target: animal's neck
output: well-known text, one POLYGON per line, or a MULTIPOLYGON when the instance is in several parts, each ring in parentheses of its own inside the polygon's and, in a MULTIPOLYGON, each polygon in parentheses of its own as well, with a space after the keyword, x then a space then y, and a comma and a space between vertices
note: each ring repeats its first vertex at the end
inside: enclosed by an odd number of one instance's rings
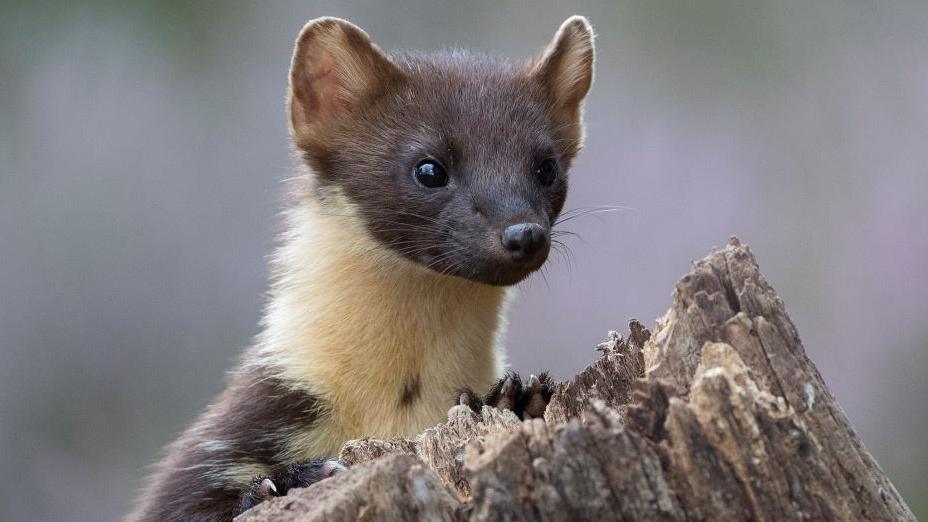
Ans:
POLYGON ((289 231, 276 258, 278 277, 265 321, 265 331, 259 345, 258 360, 293 385, 304 387, 333 405, 343 417, 363 431, 402 432, 422 424, 423 406, 429 418, 443 414, 453 399, 453 391, 467 385, 479 389, 489 386, 502 370, 498 347, 506 298, 504 289, 431 272, 390 252, 369 236, 358 218, 329 215, 310 205, 292 212, 289 231), (416 409, 405 403, 405 394, 441 393, 440 403, 423 405, 423 397, 411 397, 416 409), (384 418, 370 423, 371 409, 384 411, 384 418), (363 404, 370 399, 384 404, 363 404), (365 422, 352 416, 366 416, 365 422))

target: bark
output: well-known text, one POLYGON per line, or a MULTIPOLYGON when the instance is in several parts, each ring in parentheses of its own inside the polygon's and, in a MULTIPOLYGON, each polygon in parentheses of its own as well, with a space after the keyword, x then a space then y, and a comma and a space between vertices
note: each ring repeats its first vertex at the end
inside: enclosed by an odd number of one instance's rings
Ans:
POLYGON ((462 406, 450 409, 448 422, 425 431, 414 440, 360 440, 347 443, 340 457, 353 466, 348 472, 265 503, 240 517, 241 521, 390 520, 756 520, 915 520, 914 515, 863 445, 807 355, 780 298, 763 278, 749 249, 736 239, 699 262, 676 286, 670 309, 651 332, 633 319, 627 340, 613 331, 601 346, 602 356, 572 380, 558 385, 543 420, 519 421, 509 412, 486 407, 478 416, 462 406))

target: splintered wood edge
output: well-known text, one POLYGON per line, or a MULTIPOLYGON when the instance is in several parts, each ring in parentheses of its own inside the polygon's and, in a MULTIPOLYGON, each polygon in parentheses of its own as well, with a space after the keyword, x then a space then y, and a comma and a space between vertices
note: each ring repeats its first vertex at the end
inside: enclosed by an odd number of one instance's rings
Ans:
POLYGON ((627 339, 613 332, 601 348, 602 356, 570 381, 558 384, 543 421, 519 422, 511 412, 486 408, 478 415, 461 406, 449 409, 449 420, 411 439, 365 439, 346 442, 340 458, 354 465, 348 472, 262 504, 238 520, 352 520, 363 514, 408 519, 462 520, 523 519, 570 510, 597 517, 662 518, 742 518, 746 511, 775 519, 800 516, 845 519, 916 520, 909 508, 859 440, 805 350, 780 298, 764 279, 749 248, 733 237, 725 248, 713 251, 678 282, 669 309, 650 333, 633 319, 627 339), (413 495, 399 483, 419 485, 420 498, 413 495))

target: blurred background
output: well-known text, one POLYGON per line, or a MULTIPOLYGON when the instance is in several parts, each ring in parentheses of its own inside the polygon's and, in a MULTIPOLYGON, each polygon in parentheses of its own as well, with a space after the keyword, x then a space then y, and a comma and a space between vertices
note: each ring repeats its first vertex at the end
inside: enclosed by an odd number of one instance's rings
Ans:
POLYGON ((674 283, 695 261, 736 234, 753 248, 767 277, 782 295, 811 355, 867 445, 921 518, 928 515, 928 156, 928 4, 922 0, 878 2, 855 0, 685 1, 469 2, 428 0, 329 2, 0 2, 0 355, 0 464, 7 486, 0 489, 0 520, 115 520, 127 511, 149 463, 222 387, 222 376, 256 332, 266 284, 266 257, 271 249, 289 166, 284 99, 291 44, 305 20, 325 14, 350 18, 387 49, 457 46, 526 57, 546 43, 564 17, 587 14, 597 31, 597 78, 588 105, 588 143, 573 171, 568 208, 623 204, 631 209, 571 221, 573 258, 551 260, 546 283, 538 276, 523 284, 511 317, 509 343, 512 366, 526 371, 546 367, 566 379, 595 359, 594 345, 633 316, 650 323, 667 309, 674 283))

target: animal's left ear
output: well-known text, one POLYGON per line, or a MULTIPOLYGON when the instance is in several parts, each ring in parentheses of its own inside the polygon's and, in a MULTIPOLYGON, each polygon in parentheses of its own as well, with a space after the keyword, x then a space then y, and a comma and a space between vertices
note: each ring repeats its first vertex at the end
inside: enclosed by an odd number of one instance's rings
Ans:
POLYGON ((575 128, 573 133, 568 132, 567 139, 574 138, 579 149, 579 143, 582 139, 582 129, 580 129, 582 103, 590 89, 593 79, 594 53, 593 30, 586 18, 581 16, 572 16, 563 23, 552 40, 543 52, 529 64, 527 72, 530 77, 540 83, 550 101, 550 105, 559 124, 567 126, 572 124, 575 128))

